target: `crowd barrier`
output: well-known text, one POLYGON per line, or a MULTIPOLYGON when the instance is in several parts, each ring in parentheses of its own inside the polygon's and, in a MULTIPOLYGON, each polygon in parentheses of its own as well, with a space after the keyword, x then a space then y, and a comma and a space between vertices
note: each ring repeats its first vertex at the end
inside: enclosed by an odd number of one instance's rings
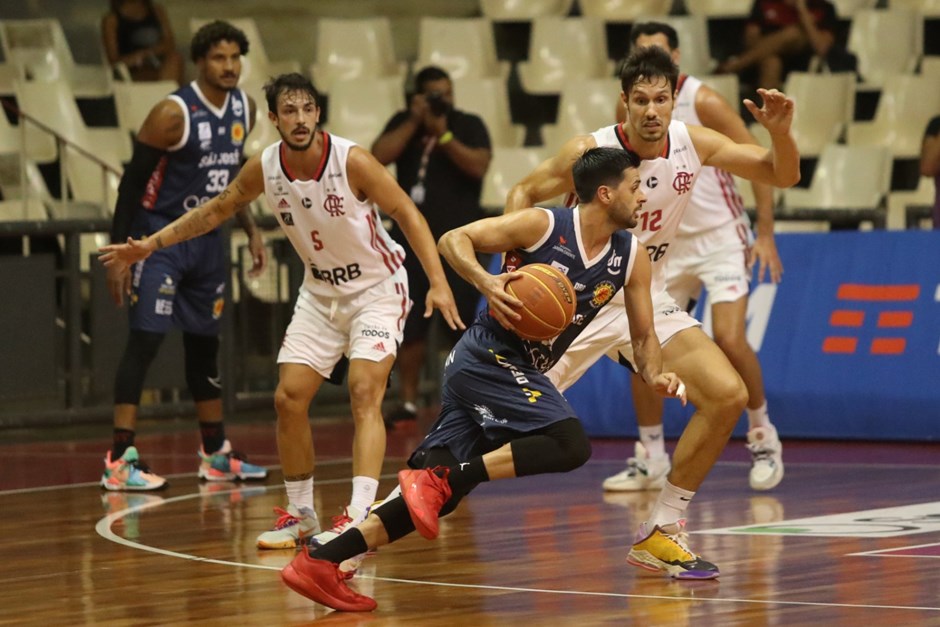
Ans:
MULTIPOLYGON (((781 284, 755 283, 748 307, 748 338, 761 360, 771 417, 783 437, 805 438, 934 441, 940 439, 940 231, 871 232, 777 235, 777 246, 786 271, 781 284)), ((637 432, 626 369, 604 358, 566 393, 591 436, 635 436, 637 432)), ((693 410, 668 399, 664 419, 667 437, 679 436, 693 410)), ((734 433, 740 436, 747 430, 743 416, 734 433)), ((708 308, 706 296, 695 313, 698 318, 708 308)))

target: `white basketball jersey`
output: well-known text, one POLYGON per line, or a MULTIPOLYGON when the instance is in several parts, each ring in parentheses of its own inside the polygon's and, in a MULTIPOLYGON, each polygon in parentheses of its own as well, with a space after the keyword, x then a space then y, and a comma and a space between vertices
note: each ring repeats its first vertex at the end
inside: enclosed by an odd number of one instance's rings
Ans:
MULTIPOLYGON (((679 228, 680 235, 690 235, 710 230, 732 222, 742 222, 749 230, 750 224, 744 209, 743 202, 738 192, 732 174, 710 166, 703 166, 692 192, 690 206, 679 228)), ((678 93, 672 119, 695 125, 702 126, 695 107, 695 98, 702 84, 698 78, 681 74, 678 84, 678 93)))
MULTIPOLYGON (((638 225, 631 230, 646 248, 652 263, 652 294, 665 289, 665 262, 669 247, 674 241, 687 206, 692 195, 691 190, 702 168, 698 155, 692 143, 685 123, 673 119, 670 125, 663 152, 658 158, 641 160, 639 170, 641 189, 648 200, 637 215, 638 225)), ((598 146, 620 147, 630 152, 634 152, 621 126, 617 124, 599 129, 592 134, 598 146)))
POLYGON ((265 194, 268 203, 298 254, 305 263, 304 288, 315 295, 332 298, 358 293, 388 278, 401 266, 405 256, 402 247, 389 236, 383 226, 378 212, 369 201, 359 201, 349 186, 346 168, 347 156, 354 142, 323 132, 323 157, 314 173, 291 172, 284 159, 287 149, 281 141, 267 147, 262 154, 265 194), (297 180, 298 175, 312 175, 311 180, 297 180))

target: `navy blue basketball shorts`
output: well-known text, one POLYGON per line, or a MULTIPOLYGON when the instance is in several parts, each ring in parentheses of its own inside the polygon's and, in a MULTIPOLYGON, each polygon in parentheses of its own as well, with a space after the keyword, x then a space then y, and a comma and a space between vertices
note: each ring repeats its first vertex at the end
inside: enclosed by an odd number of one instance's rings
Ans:
POLYGON ((468 328, 448 357, 444 371, 441 414, 419 447, 418 451, 438 447, 447 447, 458 460, 466 460, 493 450, 530 432, 576 415, 572 407, 547 377, 528 363, 515 348, 503 342, 491 331, 482 325, 474 324, 468 328))
POLYGON ((154 252, 152 255, 132 268, 132 289, 129 312, 131 329, 164 334, 174 326, 188 333, 211 336, 219 334, 221 317, 224 306, 224 293, 228 270, 220 233, 216 231, 154 252))

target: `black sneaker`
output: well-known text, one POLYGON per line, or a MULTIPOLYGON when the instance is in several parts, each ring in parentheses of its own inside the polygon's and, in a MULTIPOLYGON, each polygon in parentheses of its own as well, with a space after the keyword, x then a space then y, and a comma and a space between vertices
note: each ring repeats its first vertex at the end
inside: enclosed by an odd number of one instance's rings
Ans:
POLYGON ((416 410, 405 406, 406 405, 401 405, 389 413, 384 419, 385 424, 387 428, 394 428, 396 423, 407 421, 416 421, 417 415, 416 410))

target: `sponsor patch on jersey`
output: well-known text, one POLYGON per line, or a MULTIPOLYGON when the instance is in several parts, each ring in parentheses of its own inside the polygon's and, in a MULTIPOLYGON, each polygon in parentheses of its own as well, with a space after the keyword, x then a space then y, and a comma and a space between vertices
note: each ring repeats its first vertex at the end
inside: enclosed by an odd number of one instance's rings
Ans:
POLYGON ((287 226, 294 226, 294 222, 292 214, 289 212, 281 212, 280 214, 283 224, 287 226))
POLYGON ((199 122, 197 126, 197 136, 199 140, 210 140, 212 137, 212 133, 211 126, 210 122, 206 121, 207 122, 199 122))
POLYGON ((562 272, 563 274, 567 275, 569 271, 569 267, 564 265, 557 261, 552 261, 551 266, 556 268, 562 272))
POLYGON ((245 129, 244 125, 240 122, 234 122, 231 128, 231 139, 234 144, 239 145, 244 141, 245 135, 245 129))
POLYGON ((603 306, 613 298, 615 291, 616 291, 612 282, 605 280, 594 286, 592 300, 591 298, 590 305, 594 308, 599 308, 603 306))
POLYGON ((278 204, 278 209, 288 209, 290 208, 290 204, 287 200, 286 198, 281 198, 281 199, 278 204))

